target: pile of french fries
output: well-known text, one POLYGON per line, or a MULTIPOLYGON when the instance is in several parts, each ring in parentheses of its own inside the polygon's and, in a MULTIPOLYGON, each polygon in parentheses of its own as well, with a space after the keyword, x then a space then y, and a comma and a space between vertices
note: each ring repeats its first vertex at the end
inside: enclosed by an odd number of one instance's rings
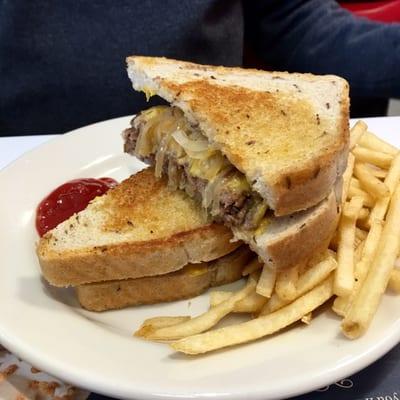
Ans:
POLYGON ((350 132, 350 152, 347 168, 343 176, 343 183, 341 213, 336 233, 327 252, 317 255, 305 265, 299 265, 284 271, 276 271, 264 266, 256 258, 243 268, 243 275, 248 276, 247 284, 237 292, 211 291, 209 310, 199 316, 157 317, 146 320, 135 335, 150 340, 167 342, 177 351, 189 354, 199 354, 251 341, 273 334, 298 321, 308 324, 312 323, 312 312, 333 297, 332 310, 342 318, 341 329, 345 336, 354 340, 366 332, 376 312, 382 296, 388 287, 400 294, 400 270, 394 266, 400 249, 400 151, 368 131, 365 123, 359 120, 350 132), (247 321, 211 330, 222 318, 231 313, 249 313, 252 318, 247 321))

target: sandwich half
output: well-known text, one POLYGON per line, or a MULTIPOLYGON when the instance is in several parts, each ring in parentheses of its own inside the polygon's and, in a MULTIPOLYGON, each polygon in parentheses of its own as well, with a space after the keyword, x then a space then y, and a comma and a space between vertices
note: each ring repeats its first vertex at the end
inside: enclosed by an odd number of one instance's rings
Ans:
POLYGON ((94 282, 140 278, 167 274, 180 270, 187 265, 208 262, 228 254, 240 246, 241 242, 233 242, 231 230, 222 225, 211 222, 194 201, 183 192, 167 190, 166 179, 157 180, 154 176, 154 170, 146 169, 127 179, 103 195, 95 198, 85 209, 66 220, 40 238, 37 247, 37 253, 43 276, 52 285, 61 287, 74 286, 94 282))
POLYGON ((349 110, 348 83, 337 76, 317 76, 309 74, 293 74, 208 66, 160 58, 132 56, 127 58, 129 76, 135 89, 146 92, 146 96, 159 95, 171 105, 154 107, 138 114, 124 133, 124 150, 153 165, 157 177, 167 176, 172 189, 183 189, 207 210, 214 220, 222 222, 231 228, 236 238, 243 240, 269 265, 276 268, 286 268, 310 258, 314 253, 326 247, 336 227, 338 212, 335 190, 339 193, 341 178, 347 164, 349 133, 348 122, 349 110))

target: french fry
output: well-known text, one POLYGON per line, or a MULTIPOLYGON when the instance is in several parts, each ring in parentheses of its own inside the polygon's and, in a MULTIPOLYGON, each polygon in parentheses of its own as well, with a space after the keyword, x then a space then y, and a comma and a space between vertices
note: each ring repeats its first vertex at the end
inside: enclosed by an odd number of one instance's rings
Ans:
POLYGON ((363 190, 358 188, 351 185, 350 185, 348 193, 348 196, 351 200, 351 198, 356 196, 358 197, 362 197, 364 206, 367 207, 371 208, 373 207, 375 203, 375 199, 369 194, 363 190))
POLYGON ((311 323, 312 317, 312 312, 309 313, 305 315, 301 318, 301 322, 302 322, 307 325, 309 325, 311 323))
MULTIPOLYGON (((344 317, 348 308, 348 305, 350 297, 351 297, 355 290, 355 285, 358 283, 356 282, 355 281, 353 290, 350 296, 347 297, 339 296, 335 299, 332 306, 332 310, 337 314, 343 317, 344 317)), ((363 240, 357 247, 354 252, 354 262, 356 263, 356 267, 357 269, 357 264, 360 260, 361 258, 361 254, 365 243, 363 240)), ((356 274, 354 271, 354 275, 356 274)))
POLYGON ((174 350, 188 354, 200 354, 226 347, 255 340, 265 336, 270 335, 284 328, 301 319, 305 315, 311 312, 327 301, 332 295, 332 278, 328 278, 322 283, 303 296, 287 306, 271 314, 242 323, 218 329, 201 334, 188 337, 171 343, 170 345, 174 350))
POLYGON ((387 171, 382 169, 375 168, 371 168, 371 172, 374 176, 378 178, 383 179, 386 177, 387 173, 387 171))
POLYGON ((348 303, 348 298, 346 297, 342 297, 338 296, 340 297, 336 297, 334 301, 332 306, 332 310, 338 315, 342 317, 345 317, 348 303))
POLYGON ((214 307, 225 301, 233 295, 233 292, 225 291, 212 291, 210 294, 210 307, 214 307))
MULTIPOLYGON (((394 159, 386 177, 384 182, 388 189, 391 195, 393 193, 395 188, 400 180, 400 153, 394 159)), ((377 200, 376 204, 371 211, 368 223, 371 225, 372 221, 376 219, 382 220, 386 213, 387 209, 390 199, 389 197, 385 197, 377 200)))
POLYGON ((351 128, 350 133, 350 141, 349 145, 350 149, 353 149, 360 140, 367 130, 367 126, 365 122, 364 122, 360 120, 356 122, 356 124, 351 128))
MULTIPOLYGON (((267 301, 268 299, 254 292, 235 304, 234 308, 232 312, 241 313, 256 313, 260 311, 267 301)), ((214 291, 210 293, 210 306, 214 307, 226 300, 234 294, 232 292, 214 291)))
MULTIPOLYGON (((365 240, 369 233, 361 229, 357 228, 355 230, 355 237, 360 241, 365 240)), ((359 211, 358 216, 361 214, 362 207, 359 211)), ((353 219, 355 217, 354 215, 353 219)))
POLYGON ((364 269, 359 267, 364 267, 364 265, 360 264, 356 267, 355 272, 355 277, 360 286, 362 284, 372 260, 375 255, 380 239, 382 233, 383 225, 383 221, 379 220, 375 220, 370 229, 366 238, 362 249, 361 258, 366 264, 368 268, 364 269))
POLYGON ((276 293, 281 299, 289 301, 295 299, 297 291, 296 286, 298 281, 299 275, 299 267, 298 265, 286 270, 280 271, 277 276, 275 288, 276 293))
POLYGON ((354 246, 356 226, 355 226, 358 216, 363 204, 363 199, 360 197, 353 197, 350 202, 345 204, 339 224, 338 230, 339 232, 339 240, 337 254, 338 262, 338 266, 335 272, 334 285, 334 293, 339 296, 348 296, 353 288, 354 282, 354 246))
POLYGON ((391 145, 383 140, 379 138, 374 134, 368 131, 363 135, 361 136, 358 142, 358 144, 362 146, 373 150, 382 152, 393 155, 394 156, 398 154, 399 150, 395 147, 391 145))
POLYGON ((347 166, 345 171, 343 174, 342 178, 343 182, 342 187, 342 204, 344 203, 347 197, 349 191, 351 179, 352 178, 353 170, 355 162, 355 158, 352 153, 349 153, 348 158, 347 166))
MULTIPOLYGON (((367 232, 361 229, 356 227, 355 232, 354 248, 355 250, 359 247, 360 243, 364 241, 366 238, 368 234, 367 232)), ((361 253, 360 254, 361 256, 361 253)))
MULTIPOLYGON (((303 295, 315 287, 328 277, 331 272, 336 269, 337 263, 331 252, 327 252, 322 260, 318 260, 313 264, 301 275, 299 277, 297 284, 297 291, 296 296, 297 298, 303 295)), ((281 299, 275 292, 268 301, 261 311, 260 315, 266 315, 272 313, 288 304, 290 302, 281 299)))
POLYGON ((400 270, 396 268, 395 268, 391 271, 390 280, 389 278, 388 288, 397 293, 398 294, 400 294, 400 270))
MULTIPOLYGON (((356 178, 352 177, 351 181, 350 182, 350 188, 354 191, 364 194, 369 194, 363 189, 365 188, 361 187, 360 181, 356 178)), ((348 199, 352 197, 354 197, 349 194, 348 195, 348 199)))
POLYGON ((256 289, 256 293, 267 298, 271 297, 272 292, 275 286, 276 276, 277 273, 276 270, 271 268, 266 265, 264 265, 263 269, 258 282, 256 289))
POLYGON ((393 155, 366 148, 360 146, 356 146, 352 151, 354 155, 357 162, 362 162, 372 164, 376 166, 384 169, 388 169, 392 162, 394 156, 393 155))
POLYGON ((160 317, 157 317, 146 319, 141 326, 135 333, 134 335, 139 337, 146 336, 146 332, 156 329, 161 328, 168 327, 190 320, 190 316, 164 316, 160 317))
POLYGON ((360 183, 358 179, 352 176, 350 181, 350 185, 355 188, 363 190, 362 189, 362 188, 360 183))
POLYGON ((233 312, 256 313, 258 313, 262 308, 264 306, 268 299, 265 297, 260 295, 255 292, 253 292, 242 300, 235 304, 233 312))
POLYGON ((360 289, 364 283, 366 277, 372 261, 375 255, 382 231, 383 222, 379 220, 375 220, 371 228, 365 241, 359 246, 360 250, 362 246, 361 259, 355 256, 356 261, 355 272, 354 270, 355 281, 353 290, 349 296, 345 297, 337 297, 335 300, 332 308, 334 312, 344 317, 347 313, 351 305, 358 294, 360 289))
POLYGON ((376 198, 385 197, 390 195, 390 191, 385 183, 381 181, 372 174, 370 169, 367 165, 356 162, 354 168, 354 174, 359 180, 362 187, 371 195, 376 198))
POLYGON ((359 216, 359 220, 367 220, 370 214, 369 210, 368 209, 363 207, 360 211, 359 216))
POLYGON ((254 291, 256 286, 256 281, 253 276, 250 276, 245 287, 234 294, 228 299, 217 306, 210 309, 204 313, 187 321, 171 326, 162 328, 150 329, 146 330, 141 336, 150 340, 168 340, 177 339, 203 332, 209 329, 220 321, 221 319, 232 311, 236 303, 244 298, 254 291))
POLYGON ((244 268, 242 271, 242 275, 245 276, 249 275, 257 270, 262 268, 263 264, 259 262, 258 258, 255 258, 249 262, 244 268))
POLYGON ((383 293, 387 286, 397 256, 399 252, 400 244, 399 238, 400 234, 400 185, 398 185, 390 202, 389 209, 387 216, 378 245, 376 253, 365 281, 342 323, 342 330, 345 335, 352 339, 359 337, 364 333, 369 326, 375 314, 383 293))

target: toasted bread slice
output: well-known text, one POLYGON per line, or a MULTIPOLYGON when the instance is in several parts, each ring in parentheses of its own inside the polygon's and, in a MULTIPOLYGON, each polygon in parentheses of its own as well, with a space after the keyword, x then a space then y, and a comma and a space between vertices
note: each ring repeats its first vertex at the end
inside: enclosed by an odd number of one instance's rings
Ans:
POLYGON ((184 192, 168 190, 165 180, 156 180, 150 167, 130 177, 104 195, 96 198, 82 211, 60 224, 41 238, 36 249, 43 275, 50 284, 57 286, 75 286, 91 282, 123 279, 166 274, 180 269, 189 263, 198 263, 213 260, 229 253, 239 246, 239 242, 231 242, 232 234, 229 229, 221 225, 209 222, 200 208, 184 192))
POLYGON ((80 304, 85 308, 91 311, 102 311, 144 304, 151 304, 179 300, 194 297, 204 292, 209 288, 233 282, 241 278, 243 268, 254 255, 245 245, 233 252, 217 260, 206 263, 196 264, 190 264, 178 271, 158 276, 88 284, 76 287, 76 291, 80 304))
POLYGON ((318 76, 310 74, 291 74, 283 72, 267 72, 248 69, 208 66, 161 58, 134 56, 127 58, 128 73, 135 89, 143 91, 148 95, 158 95, 182 110, 189 121, 200 128, 202 132, 214 146, 218 148, 239 171, 243 173, 251 185, 267 202, 278 217, 314 206, 328 196, 337 178, 341 176, 346 166, 349 130, 348 124, 349 110, 348 85, 346 81, 334 75, 318 76))
MULTIPOLYGON (((340 211, 334 191, 332 191, 330 195, 319 204, 307 210, 296 213, 289 216, 270 218, 267 226, 258 233, 250 236, 245 232, 238 230, 234 230, 235 237, 242 240, 249 245, 251 249, 257 253, 263 260, 266 264, 273 268, 280 269, 286 269, 298 264, 306 262, 316 254, 327 249, 337 225, 340 211)), ((337 183, 337 187, 342 186, 337 183)))

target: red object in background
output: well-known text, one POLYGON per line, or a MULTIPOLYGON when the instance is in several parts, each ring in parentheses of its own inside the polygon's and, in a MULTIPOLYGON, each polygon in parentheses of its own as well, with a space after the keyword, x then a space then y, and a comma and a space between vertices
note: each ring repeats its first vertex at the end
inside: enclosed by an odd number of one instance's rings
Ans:
POLYGON ((48 231, 52 229, 75 213, 84 209, 92 199, 103 194, 113 187, 117 185, 117 181, 111 178, 105 177, 100 179, 88 178, 71 180, 65 183, 54 190, 40 202, 36 212, 36 229, 41 237, 48 231))
POLYGON ((380 22, 400 22, 400 0, 387 1, 355 2, 340 2, 340 5, 344 8, 350 11, 356 15, 366 17, 366 18, 380 22))

